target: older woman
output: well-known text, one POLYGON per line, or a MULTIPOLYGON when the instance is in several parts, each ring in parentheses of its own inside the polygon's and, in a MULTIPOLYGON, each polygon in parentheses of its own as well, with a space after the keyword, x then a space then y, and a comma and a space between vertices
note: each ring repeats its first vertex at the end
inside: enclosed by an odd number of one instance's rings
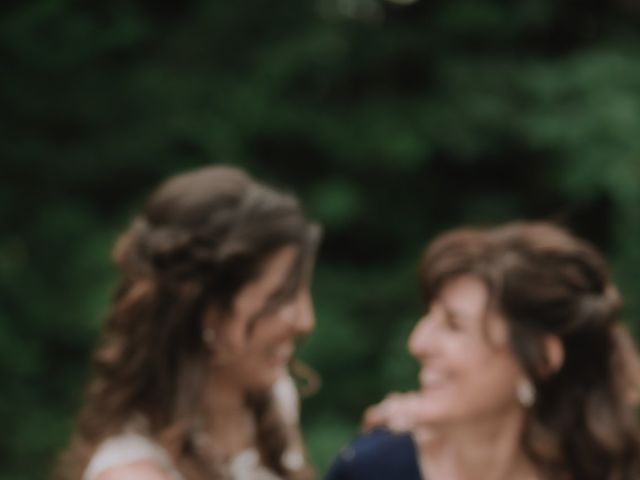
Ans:
POLYGON ((308 476, 298 430, 296 393, 288 373, 297 338, 313 329, 314 319, 309 289, 310 274, 318 238, 318 227, 305 218, 296 199, 259 183, 242 171, 228 167, 209 167, 174 176, 158 187, 114 247, 114 258, 121 274, 121 284, 107 316, 100 343, 94 355, 93 372, 71 444, 58 469, 59 478, 73 480, 172 480, 221 479, 266 480, 303 478, 308 476))
POLYGON ((398 478, 440 480, 628 480, 640 478, 640 440, 636 418, 640 375, 639 360, 628 332, 620 320, 621 300, 603 259, 593 247, 555 226, 544 223, 515 223, 492 229, 459 229, 436 238, 427 249, 419 267, 422 292, 428 308, 409 338, 409 349, 420 364, 420 392, 393 397, 368 412, 368 421, 386 423, 400 430, 410 427, 414 435, 390 434, 379 430, 359 439, 342 452, 328 476, 329 480, 398 478))

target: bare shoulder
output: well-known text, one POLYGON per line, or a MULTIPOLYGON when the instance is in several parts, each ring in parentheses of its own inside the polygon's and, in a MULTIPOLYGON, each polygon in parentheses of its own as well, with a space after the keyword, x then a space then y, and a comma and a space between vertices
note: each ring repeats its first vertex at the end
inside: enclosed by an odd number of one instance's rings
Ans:
POLYGON ((123 465, 115 466, 105 470, 96 477, 95 480, 172 480, 169 474, 161 467, 157 463, 147 460, 141 460, 123 465))

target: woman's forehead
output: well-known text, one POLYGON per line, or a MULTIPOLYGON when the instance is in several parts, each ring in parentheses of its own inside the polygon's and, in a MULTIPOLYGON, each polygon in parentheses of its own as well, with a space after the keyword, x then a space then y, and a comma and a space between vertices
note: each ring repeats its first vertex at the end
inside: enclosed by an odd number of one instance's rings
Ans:
POLYGON ((485 283, 479 276, 471 274, 462 274, 448 280, 444 283, 436 296, 435 300, 446 304, 451 308, 456 310, 460 313, 473 313, 479 310, 485 310, 489 300, 489 290, 485 283))
POLYGON ((500 346, 506 344, 508 337, 507 323, 502 315, 493 304, 489 288, 482 277, 472 274, 464 274, 453 278, 446 282, 434 300, 442 305, 444 309, 462 321, 466 322, 468 326, 477 331, 491 344, 495 346, 500 346))

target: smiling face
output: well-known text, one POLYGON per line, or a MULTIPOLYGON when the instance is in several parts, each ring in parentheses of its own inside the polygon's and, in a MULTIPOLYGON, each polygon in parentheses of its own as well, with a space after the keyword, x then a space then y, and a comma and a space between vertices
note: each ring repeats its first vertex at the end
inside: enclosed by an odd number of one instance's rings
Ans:
POLYGON ((225 346, 222 357, 214 358, 214 371, 219 377, 223 377, 245 391, 267 391, 285 371, 294 351, 297 338, 311 332, 315 324, 313 309, 308 283, 304 282, 292 297, 264 311, 273 294, 286 282, 298 254, 298 247, 288 246, 282 248, 268 258, 260 275, 241 289, 234 299, 230 315, 224 322, 224 326, 220 331, 220 340, 225 346))
POLYGON ((412 355, 419 361, 421 368, 419 377, 423 394, 421 417, 428 423, 447 424, 473 421, 519 409, 515 394, 516 382, 524 375, 509 348, 507 326, 504 319, 496 312, 487 308, 489 297, 485 284, 477 277, 468 274, 456 277, 446 282, 432 303, 429 312, 418 322, 409 339, 409 348, 412 355))

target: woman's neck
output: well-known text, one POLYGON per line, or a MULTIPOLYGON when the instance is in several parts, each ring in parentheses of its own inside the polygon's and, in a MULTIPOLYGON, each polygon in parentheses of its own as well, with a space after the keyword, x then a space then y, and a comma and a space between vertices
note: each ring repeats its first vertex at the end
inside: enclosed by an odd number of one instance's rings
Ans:
POLYGON ((520 409, 491 418, 470 422, 441 426, 423 442, 419 441, 420 463, 427 479, 434 480, 513 480, 539 480, 534 467, 521 449, 521 436, 524 418, 520 409))
POLYGON ((255 441, 255 427, 253 415, 246 401, 246 393, 236 383, 221 377, 212 377, 207 388, 205 400, 206 423, 205 427, 208 435, 218 454, 224 457, 229 458, 254 445, 255 441))

